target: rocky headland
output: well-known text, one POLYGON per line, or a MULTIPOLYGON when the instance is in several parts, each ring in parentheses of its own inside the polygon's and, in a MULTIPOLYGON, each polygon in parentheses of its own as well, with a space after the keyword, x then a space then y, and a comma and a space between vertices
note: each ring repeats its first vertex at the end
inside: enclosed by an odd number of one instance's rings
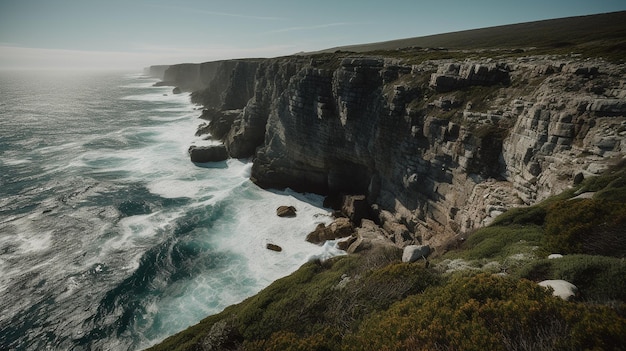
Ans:
MULTIPOLYGON (((192 146, 189 152, 193 162, 219 161, 229 157, 252 159, 251 179, 262 188, 286 188, 327 195, 325 205, 334 209, 335 222, 314 228, 305 240, 316 243, 343 237, 337 245, 351 255, 307 263, 291 275, 276 281, 261 292, 155 345, 151 350, 622 350, 626 344, 626 66, 626 11, 608 14, 544 21, 346 47, 271 59, 247 59, 158 67, 148 70, 167 84, 190 92, 193 101, 204 106, 197 134, 221 143, 209 147, 192 146)), ((278 207, 278 216, 297 216, 297 208, 278 207)), ((266 248, 280 254, 281 246, 271 243, 266 248)))
POLYGON ((198 132, 223 142, 223 146, 208 148, 207 153, 221 155, 215 159, 195 155, 197 162, 234 158, 253 158, 252 180, 260 186, 270 188, 292 188, 299 191, 326 194, 338 210, 352 195, 365 196, 366 209, 354 224, 358 228, 362 217, 380 225, 380 232, 394 245, 428 244, 441 252, 511 208, 534 204, 602 172, 626 154, 626 67, 598 58, 585 58, 574 55, 535 55, 512 52, 467 52, 458 58, 422 59, 431 50, 414 48, 408 58, 398 57, 397 52, 373 55, 340 52, 329 54, 304 55, 267 59, 246 59, 171 66, 163 71, 162 82, 192 92, 192 101, 204 106, 203 118, 209 122, 200 126, 198 132))

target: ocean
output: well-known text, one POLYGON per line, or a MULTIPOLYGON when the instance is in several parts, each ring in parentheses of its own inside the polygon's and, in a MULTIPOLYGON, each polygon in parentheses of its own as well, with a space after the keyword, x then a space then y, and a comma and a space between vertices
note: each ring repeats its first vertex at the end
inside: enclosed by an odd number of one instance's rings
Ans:
POLYGON ((321 196, 260 189, 249 180, 251 161, 231 159, 220 163, 193 164, 186 153, 189 146, 212 143, 194 135, 201 111, 191 103, 188 94, 172 94, 172 87, 153 87, 156 79, 133 73, 91 72, 0 72, 0 350, 135 350, 144 348, 260 291, 273 281, 290 273, 309 260, 343 254, 330 243, 318 247, 303 240, 318 223, 330 223, 330 210, 323 208, 321 196), (278 218, 274 212, 279 205, 292 205, 298 210, 295 218, 278 218), (268 242, 283 247, 282 253, 265 249, 268 242))

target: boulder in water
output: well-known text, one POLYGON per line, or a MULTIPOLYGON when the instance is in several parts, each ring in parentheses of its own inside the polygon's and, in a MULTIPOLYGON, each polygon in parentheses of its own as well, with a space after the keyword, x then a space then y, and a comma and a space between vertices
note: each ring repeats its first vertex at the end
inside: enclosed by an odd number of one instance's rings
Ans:
POLYGON ((282 217, 295 217, 296 215, 296 208, 292 206, 281 206, 277 208, 276 212, 277 216, 282 217))
POLYGON ((226 160, 228 157, 228 153, 224 145, 214 145, 212 146, 191 146, 188 150, 190 157, 192 162, 196 163, 217 162, 226 160))
POLYGON ((283 248, 275 244, 269 243, 266 246, 267 249, 272 251, 281 252, 283 248))

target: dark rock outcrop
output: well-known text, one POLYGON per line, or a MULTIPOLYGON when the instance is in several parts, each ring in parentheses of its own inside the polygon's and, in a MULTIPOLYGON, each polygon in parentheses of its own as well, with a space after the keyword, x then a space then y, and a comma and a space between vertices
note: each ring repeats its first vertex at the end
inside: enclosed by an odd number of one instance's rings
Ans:
POLYGON ((264 143, 267 123, 270 113, 274 113, 275 104, 283 94, 292 77, 306 65, 308 61, 293 57, 280 59, 267 60, 258 65, 254 86, 254 93, 251 99, 247 101, 242 113, 235 121, 232 128, 226 138, 225 142, 230 155, 235 158, 246 158, 254 155, 257 148, 264 143))
POLYGON ((281 247, 278 245, 270 243, 269 242, 266 246, 267 249, 273 251, 278 252, 282 252, 282 247, 281 247))
POLYGON ((192 101, 205 105, 228 109, 242 108, 251 96, 255 73, 259 60, 255 59, 242 59, 240 60, 228 60, 208 62, 198 64, 188 63, 165 66, 152 66, 156 69, 149 71, 155 74, 162 72, 162 81, 158 85, 168 85, 177 87, 183 91, 192 91, 192 101))
POLYGON ((208 124, 202 125, 197 129, 196 136, 208 134, 215 140, 219 140, 223 141, 231 129, 235 120, 241 114, 242 110, 228 110, 222 111, 210 109, 205 109, 202 114, 201 118, 209 120, 208 124))
POLYGON ((222 145, 215 145, 213 146, 191 146, 188 151, 192 162, 199 163, 216 162, 223 161, 228 159, 228 154, 225 147, 222 145))
POLYGON ((326 193, 333 192, 366 193, 372 176, 373 161, 370 149, 381 106, 381 87, 382 79, 379 74, 383 64, 382 60, 368 59, 345 59, 337 71, 314 68, 304 68, 292 78, 288 87, 275 103, 274 110, 267 121, 264 145, 257 151, 252 173, 253 180, 263 187, 276 187, 293 186, 298 190, 326 193))

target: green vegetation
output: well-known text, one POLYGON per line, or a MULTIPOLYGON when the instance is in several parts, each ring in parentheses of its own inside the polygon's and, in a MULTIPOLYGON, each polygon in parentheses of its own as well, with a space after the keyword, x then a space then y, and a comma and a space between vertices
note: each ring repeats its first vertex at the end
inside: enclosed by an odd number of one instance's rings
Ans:
POLYGON ((423 294, 413 295, 381 313, 372 315, 364 321, 358 331, 346 339, 344 350, 518 350, 522 349, 533 350, 619 349, 626 341, 626 323, 616 312, 606 307, 585 305, 581 303, 569 303, 551 296, 544 289, 529 281, 512 279, 485 274, 454 277, 444 286, 437 286, 426 290, 423 294))
POLYGON ((580 291, 579 299, 584 300, 604 302, 619 301, 626 302, 626 266, 622 259, 612 257, 587 255, 567 255, 559 259, 543 259, 530 262, 520 269, 516 276, 536 281, 551 279, 563 279, 577 286, 580 291))

